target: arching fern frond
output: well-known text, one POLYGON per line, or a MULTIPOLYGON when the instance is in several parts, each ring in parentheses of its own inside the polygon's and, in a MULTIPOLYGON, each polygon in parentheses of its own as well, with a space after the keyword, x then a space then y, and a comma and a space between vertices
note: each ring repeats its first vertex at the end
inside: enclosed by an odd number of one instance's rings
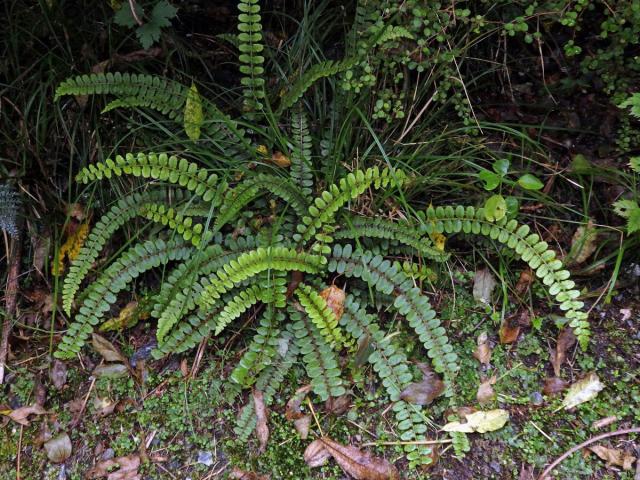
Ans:
POLYGON ((68 329, 53 355, 57 358, 71 358, 78 353, 96 325, 116 300, 116 295, 125 288, 131 281, 142 273, 160 265, 175 260, 183 260, 193 253, 193 249, 185 245, 181 239, 167 242, 158 239, 133 246, 107 268, 99 278, 88 287, 83 303, 72 324, 68 329))
POLYGON ((589 341, 590 331, 587 314, 581 310, 584 306, 583 302, 577 300, 581 293, 575 288, 575 284, 570 278, 570 274, 546 243, 526 225, 520 225, 514 220, 508 220, 506 217, 494 222, 487 220, 483 208, 476 209, 472 207, 449 206, 445 207, 429 208, 423 216, 428 234, 434 232, 451 234, 463 232, 467 234, 483 235, 497 241, 510 249, 531 268, 547 287, 550 294, 560 303, 559 308, 564 311, 582 348, 586 349, 589 341))
POLYGON ((307 91, 318 79, 329 77, 350 68, 356 63, 354 59, 346 59, 339 61, 329 60, 314 65, 305 71, 299 79, 285 92, 280 101, 279 110, 280 113, 292 107, 307 91))
POLYGON ((338 320, 323 298, 309 286, 301 283, 295 293, 298 298, 301 305, 304 309, 306 314, 316 327, 320 333, 331 347, 339 351, 343 346, 347 346, 348 342, 338 325, 338 320))
POLYGON ((198 247, 203 240, 205 244, 213 237, 213 233, 209 231, 205 232, 203 224, 199 223, 194 224, 192 217, 183 215, 180 211, 172 207, 167 207, 162 203, 144 203, 139 208, 139 213, 144 217, 148 219, 161 224, 167 226, 182 236, 185 241, 190 241, 194 246, 198 247))

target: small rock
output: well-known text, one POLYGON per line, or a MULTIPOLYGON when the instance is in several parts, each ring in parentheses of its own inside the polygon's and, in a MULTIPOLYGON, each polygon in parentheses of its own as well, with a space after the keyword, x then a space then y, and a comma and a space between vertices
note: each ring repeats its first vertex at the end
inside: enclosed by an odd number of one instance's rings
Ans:
POLYGON ((541 393, 537 391, 536 391, 532 393, 531 393, 529 397, 531 402, 534 406, 539 406, 541 405, 545 402, 541 393))
POLYGON ((212 452, 208 452, 200 451, 198 454, 197 463, 202 464, 206 466, 211 466, 214 464, 212 452))

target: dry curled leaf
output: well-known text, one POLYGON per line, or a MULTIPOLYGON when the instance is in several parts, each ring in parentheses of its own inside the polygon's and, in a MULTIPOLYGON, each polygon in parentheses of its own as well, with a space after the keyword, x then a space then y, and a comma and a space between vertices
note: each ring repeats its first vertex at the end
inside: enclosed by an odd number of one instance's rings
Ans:
POLYGON ((476 395, 478 402, 482 405, 489 403, 495 399, 495 393, 492 386, 496 383, 497 379, 495 375, 491 377, 482 381, 479 387, 476 395))
POLYGON ((559 334, 555 350, 551 352, 551 362, 553 366, 555 376, 559 378, 562 364, 565 363, 567 352, 570 348, 574 346, 576 342, 576 338, 572 329, 570 328, 564 328, 559 334))
POLYGON ((72 450, 72 445, 68 433, 63 433, 47 441, 43 445, 49 460, 54 463, 61 463, 71 456, 72 450))
POLYGON ((67 368, 65 363, 60 360, 55 359, 49 374, 50 375, 50 379, 55 388, 59 390, 66 384, 67 378, 67 368))
POLYGON ((117 347, 116 347, 110 342, 105 338, 93 332, 92 337, 92 345, 95 350, 108 362, 121 362, 125 364, 129 364, 127 360, 117 347))
POLYGON ((299 435, 302 440, 305 440, 308 436, 311 423, 311 415, 305 415, 301 417, 294 420, 294 426, 299 435))
POLYGON ((322 437, 320 441, 342 469, 346 473, 356 480, 399 480, 399 474, 395 466, 386 460, 378 457, 374 457, 369 454, 353 446, 349 445, 345 446, 334 441, 327 437, 322 437))
POLYGON ((544 394, 549 396, 554 395, 560 393, 568 388, 569 383, 562 379, 558 377, 550 377, 544 379, 543 392, 544 394))
POLYGON ((419 382, 409 384, 400 394, 400 398, 406 402, 418 405, 428 405, 433 402, 433 400, 443 393, 445 386, 444 382, 425 364, 418 364, 423 373, 423 379, 419 382))
POLYGON ((141 320, 149 318, 151 312, 141 309, 137 301, 131 301, 124 307, 120 311, 117 316, 106 321, 100 326, 99 331, 104 332, 123 330, 134 326, 141 320))
POLYGON ((479 301, 486 304, 490 303, 492 293, 497 283, 494 276, 489 269, 484 268, 477 271, 474 276, 473 293, 474 298, 479 301))
POLYGON ((337 320, 340 320, 343 314, 344 310, 344 304, 346 296, 344 290, 339 288, 334 285, 331 285, 320 292, 320 295, 325 301, 330 310, 332 310, 337 320))
POLYGON ((597 375, 592 372, 582 379, 571 385, 563 401, 561 408, 568 410, 578 405, 594 399, 605 386, 600 381, 597 375))
POLYGON ((23 407, 13 410, 8 410, 0 411, 0 414, 3 414, 7 416, 12 420, 19 424, 26 426, 30 425, 28 418, 31 415, 43 415, 48 412, 40 405, 39 406, 37 403, 30 406, 23 407))
POLYGON ((228 479, 245 480, 269 480, 270 477, 266 475, 260 475, 253 472, 244 471, 234 467, 229 474, 228 479))
POLYGON ((311 468, 318 467, 326 464, 331 455, 329 451, 325 446, 321 439, 317 439, 309 444, 305 450, 304 455, 304 460, 307 465, 311 468))
POLYGON ((480 363, 487 366, 490 362, 492 351, 488 338, 487 332, 482 332, 477 339, 477 347, 473 355, 480 363))
POLYGON ((510 344, 515 343, 520 333, 520 327, 517 316, 511 316, 509 317, 505 317, 502 322, 499 331, 499 339, 501 344, 510 344))
POLYGON ((474 433, 472 432, 484 433, 497 430, 504 427, 509 418, 509 412, 502 409, 497 409, 488 411, 479 411, 465 415, 466 423, 456 421, 446 424, 443 428, 444 431, 453 432, 474 433))
POLYGON ((140 465, 140 457, 136 454, 130 455, 102 461, 96 464, 88 473, 89 478, 100 478, 105 477, 109 480, 140 480, 141 476, 138 472, 140 465))
POLYGON ((348 411, 352 403, 350 394, 346 394, 336 397, 329 397, 325 403, 325 407, 327 411, 336 415, 340 415, 348 411))
POLYGON ((305 386, 298 388, 295 393, 292 397, 287 403, 285 411, 285 416, 287 420, 294 420, 302 417, 305 415, 302 410, 302 403, 307 394, 311 391, 311 385, 305 385, 305 386))
POLYGON ((516 284, 515 289, 518 295, 522 295, 527 292, 535 277, 531 268, 527 268, 521 272, 518 280, 516 284))
POLYGON ((291 164, 291 160, 285 155, 280 151, 276 151, 272 154, 271 159, 271 163, 272 163, 277 166, 282 168, 286 168, 290 166, 291 164))
POLYGON ((599 445, 588 447, 590 451, 606 462, 608 466, 617 466, 622 467, 623 470, 631 470, 633 464, 636 460, 635 456, 630 455, 624 451, 617 449, 610 448, 599 445))
POLYGON ((256 432, 259 443, 259 448, 258 453, 260 454, 265 451, 269 437, 269 431, 267 423, 267 412, 262 392, 258 390, 254 390, 253 395, 254 407, 257 419, 256 428, 256 432))

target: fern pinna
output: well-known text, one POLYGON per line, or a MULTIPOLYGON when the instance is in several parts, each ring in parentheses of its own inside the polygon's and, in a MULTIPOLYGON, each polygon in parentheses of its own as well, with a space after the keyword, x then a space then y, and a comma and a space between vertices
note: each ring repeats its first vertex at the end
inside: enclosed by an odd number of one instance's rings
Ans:
MULTIPOLYGON (((76 304, 77 312, 54 356, 65 359, 77 354, 90 334, 131 281, 148 270, 163 265, 173 265, 154 300, 152 315, 158 319, 156 358, 188 350, 210 336, 222 335, 227 327, 250 311, 254 311, 256 332, 229 379, 246 388, 269 379, 274 389, 282 378, 272 374, 274 365, 291 363, 299 356, 309 376, 314 393, 323 400, 346 393, 346 383, 338 360, 341 352, 352 351, 366 335, 375 347, 369 358, 391 399, 403 441, 423 440, 427 422, 424 409, 399 400, 399 392, 414 379, 406 358, 387 337, 375 312, 375 299, 363 304, 365 296, 347 295, 344 314, 336 314, 318 290, 336 275, 347 279, 347 289, 371 288, 392 301, 389 306, 406 320, 406 327, 415 332, 435 370, 446 381, 445 395, 453 395, 459 359, 427 296, 417 285, 415 264, 397 262, 394 255, 399 249, 417 259, 443 261, 448 257, 434 246, 429 237, 435 233, 483 235, 499 242, 528 264, 556 298, 583 346, 589 340, 589 327, 572 280, 546 243, 514 220, 488 221, 482 208, 452 206, 432 208, 419 212, 414 221, 353 216, 346 208, 368 189, 403 189, 408 177, 401 171, 375 167, 352 172, 307 202, 305 192, 309 188, 306 167, 292 168, 293 178, 263 173, 231 185, 190 161, 161 154, 128 154, 84 168, 76 178, 83 183, 125 175, 147 179, 148 192, 135 193, 120 200, 98 221, 66 277, 63 290, 63 305, 70 313, 76 304), (106 268, 76 299, 77 293, 105 243, 115 230, 134 217, 153 222, 162 229, 153 238, 132 246, 106 268), (293 216, 293 224, 264 225, 257 231, 237 236, 228 223, 238 218, 238 211, 255 203, 264 192, 271 192, 293 216), (167 186, 183 194, 167 196, 167 186), (283 358, 283 342, 292 347, 283 358)), ((416 463, 429 461, 429 449, 415 442, 406 446, 409 459, 416 463)), ((250 406, 240 415, 245 429, 252 424, 250 406)))

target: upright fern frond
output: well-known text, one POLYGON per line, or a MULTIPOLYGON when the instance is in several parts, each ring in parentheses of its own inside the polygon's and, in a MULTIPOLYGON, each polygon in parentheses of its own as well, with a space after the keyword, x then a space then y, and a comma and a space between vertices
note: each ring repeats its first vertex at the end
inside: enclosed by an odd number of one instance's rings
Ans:
MULTIPOLYGON (((292 114, 292 121, 291 128, 293 143, 291 147, 291 165, 290 174, 293 181, 300 189, 303 195, 308 198, 312 195, 313 182, 312 163, 311 154, 312 142, 306 117, 302 110, 292 114)), ((308 209, 308 204, 304 206, 308 209)))
POLYGON ((264 46, 262 42, 262 30, 259 0, 240 0, 238 6, 240 13, 238 17, 238 35, 240 56, 239 60, 241 64, 240 71, 243 75, 241 82, 243 87, 244 105, 245 111, 250 113, 263 108, 262 102, 265 96, 264 85, 264 58, 263 54, 264 46))
POLYGON ((307 69, 297 81, 285 92, 280 101, 279 110, 280 113, 292 107, 305 93, 314 83, 320 79, 332 76, 350 68, 356 63, 354 59, 346 59, 341 61, 325 61, 314 65, 307 69))
POLYGON ((553 250, 535 233, 530 233, 530 228, 526 225, 519 225, 516 220, 508 220, 506 217, 494 222, 487 220, 483 208, 446 206, 434 208, 430 207, 422 216, 425 221, 428 233, 436 232, 453 234, 463 232, 467 234, 483 235, 497 241, 510 249, 530 267, 548 288, 548 292, 560 303, 559 308, 565 312, 582 348, 586 349, 589 341, 590 331, 587 314, 581 310, 584 304, 576 299, 581 295, 570 278, 570 273, 565 269, 553 250))
POLYGON ((183 260, 193 253, 193 249, 187 246, 180 240, 165 242, 159 239, 133 246, 107 268, 99 278, 89 286, 84 297, 84 301, 72 324, 68 329, 53 355, 57 358, 72 358, 78 353, 96 325, 116 300, 116 295, 125 288, 131 281, 142 273, 167 262, 177 260, 183 260))

